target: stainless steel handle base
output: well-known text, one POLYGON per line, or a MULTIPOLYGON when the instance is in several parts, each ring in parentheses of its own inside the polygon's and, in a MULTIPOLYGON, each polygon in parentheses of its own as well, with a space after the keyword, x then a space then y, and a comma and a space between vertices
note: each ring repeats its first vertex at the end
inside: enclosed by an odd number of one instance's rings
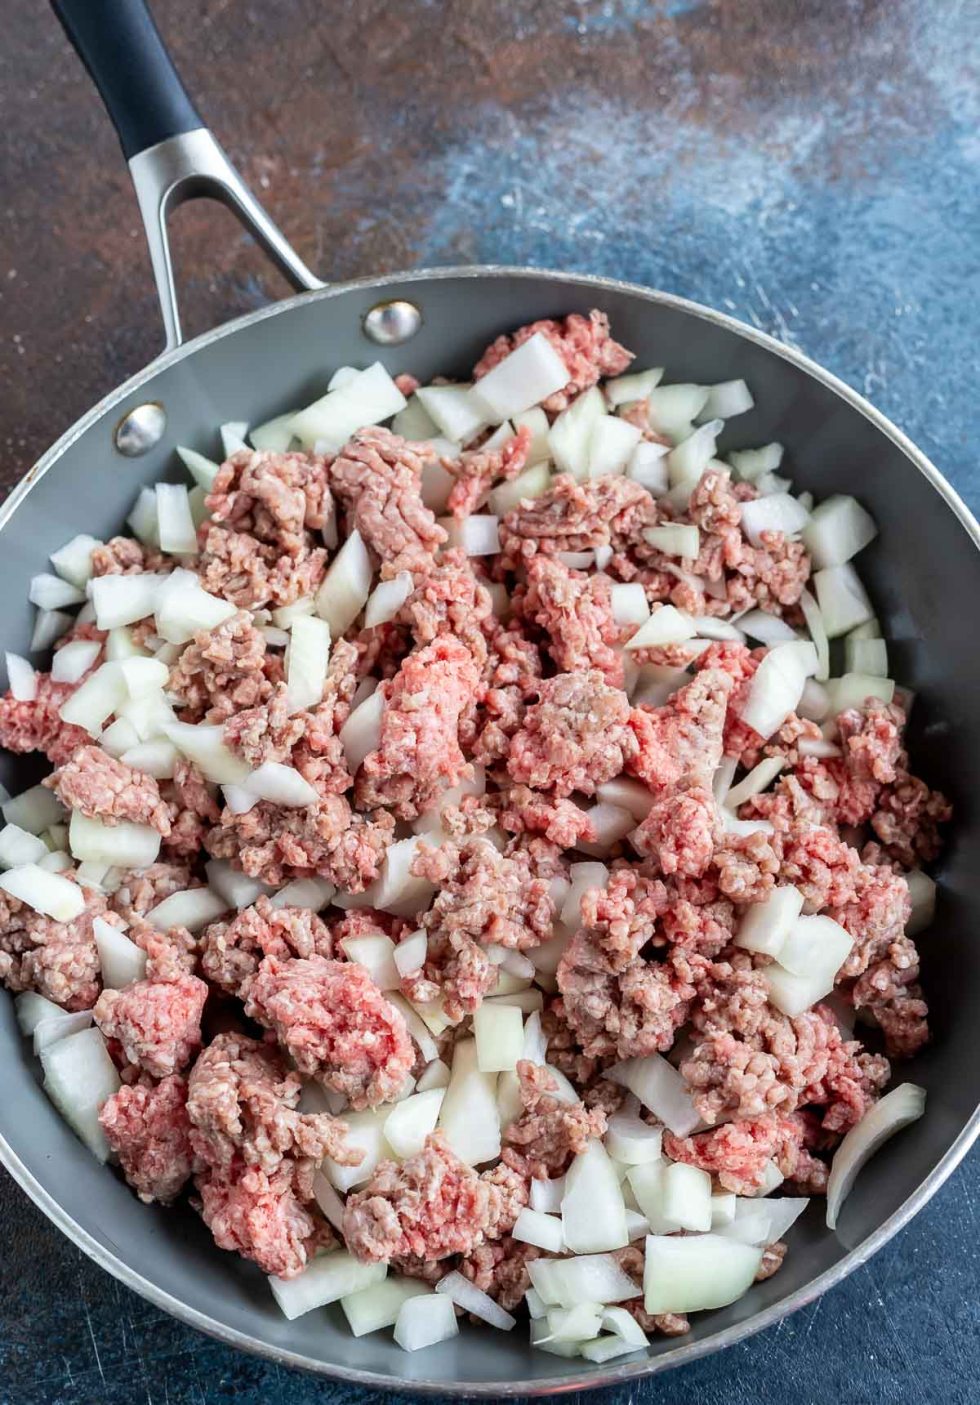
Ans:
POLYGON ((182 344, 179 308, 169 244, 167 223, 170 212, 186 201, 201 198, 216 199, 231 209, 283 274, 300 292, 326 286, 304 263, 240 177, 209 129, 203 127, 170 137, 132 157, 128 162, 146 234, 165 330, 165 351, 182 344))

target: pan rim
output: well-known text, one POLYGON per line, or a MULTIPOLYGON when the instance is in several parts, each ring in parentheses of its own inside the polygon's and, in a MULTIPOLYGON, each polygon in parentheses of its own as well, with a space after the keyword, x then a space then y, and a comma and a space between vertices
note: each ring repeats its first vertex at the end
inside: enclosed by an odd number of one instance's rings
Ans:
MULTIPOLYGON (((721 1331, 654 1356, 581 1375, 540 1377, 530 1380, 493 1382, 413 1380, 324 1362, 253 1337, 183 1303, 128 1266, 71 1218, 0 1134, 0 1162, 49 1220, 103 1269, 157 1307, 224 1344, 273 1361, 322 1376, 387 1391, 404 1388, 418 1395, 509 1398, 546 1395, 622 1384, 684 1365, 744 1341, 812 1302, 863 1264, 911 1220, 949 1178, 980 1134, 979 1104, 943 1156, 908 1198, 874 1232, 832 1266, 781 1301, 721 1331)), ((466 265, 406 271, 350 280, 301 294, 253 311, 210 330, 160 356, 109 393, 63 433, 27 472, 0 507, 0 531, 33 486, 91 426, 163 371, 217 341, 312 300, 325 301, 360 290, 385 290, 388 286, 459 279, 526 278, 621 293, 719 325, 787 361, 841 397, 901 450, 952 511, 976 548, 980 551, 980 523, 934 464, 898 427, 856 390, 798 350, 729 315, 689 299, 615 278, 525 266, 466 265)))

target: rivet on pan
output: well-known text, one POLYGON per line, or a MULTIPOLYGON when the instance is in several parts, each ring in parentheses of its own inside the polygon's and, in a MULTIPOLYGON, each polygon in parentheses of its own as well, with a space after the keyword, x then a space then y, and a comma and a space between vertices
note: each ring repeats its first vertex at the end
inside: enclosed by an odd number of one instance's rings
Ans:
POLYGON ((155 447, 163 435, 166 425, 166 414, 163 406, 158 402, 148 402, 131 409, 117 424, 113 436, 115 446, 118 452, 127 457, 139 457, 155 447))
POLYGON ((404 300, 394 300, 376 304, 363 317, 363 328, 366 336, 376 343, 383 345, 398 345, 412 338, 419 330, 422 324, 422 315, 420 309, 412 303, 404 300))

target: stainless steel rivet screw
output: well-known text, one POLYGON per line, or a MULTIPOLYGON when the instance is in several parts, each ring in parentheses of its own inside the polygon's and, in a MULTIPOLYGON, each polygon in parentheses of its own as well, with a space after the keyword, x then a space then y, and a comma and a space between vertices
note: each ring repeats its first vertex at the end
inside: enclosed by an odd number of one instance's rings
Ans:
POLYGON ((366 336, 379 345, 397 345, 405 342, 418 333, 422 324, 421 310, 414 304, 404 300, 394 300, 376 304, 364 315, 363 328, 366 336))
POLYGON ((147 402, 132 409, 117 423, 113 436, 115 447, 120 454, 133 458, 141 456, 157 445, 163 435, 166 425, 166 412, 159 402, 147 402))

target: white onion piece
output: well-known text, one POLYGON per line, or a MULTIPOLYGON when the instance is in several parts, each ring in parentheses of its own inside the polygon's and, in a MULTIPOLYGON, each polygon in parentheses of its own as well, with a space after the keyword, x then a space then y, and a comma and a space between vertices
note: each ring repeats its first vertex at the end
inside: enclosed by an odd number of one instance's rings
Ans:
POLYGON ((565 1175, 565 1188, 561 1208, 561 1223, 566 1247, 574 1253, 588 1253, 610 1251, 625 1247, 629 1242, 625 1218, 625 1205, 615 1169, 605 1148, 599 1140, 593 1140, 572 1161, 565 1175))
POLYGON ((868 1110, 861 1119, 846 1135, 834 1154, 827 1189, 827 1226, 832 1229, 836 1227, 841 1207, 863 1165, 892 1135, 921 1117, 925 1109, 926 1091, 918 1085, 903 1083, 889 1092, 868 1110))
POLYGON ((1 806, 4 820, 9 824, 15 824, 33 834, 37 834, 64 820, 67 812, 54 792, 38 784, 16 796, 4 799, 1 806))
POLYGON ((670 604, 661 604, 640 627, 624 646, 628 650, 632 650, 657 647, 670 644, 683 643, 693 638, 696 633, 696 627, 689 615, 670 604))
POLYGON ((809 591, 805 589, 801 592, 800 603, 811 638, 817 653, 817 667, 814 677, 821 682, 828 680, 830 667, 829 642, 821 611, 816 601, 809 591))
POLYGON ((243 783, 245 789, 256 795, 260 799, 288 808, 301 808, 316 804, 319 798, 316 789, 292 766, 275 762, 266 762, 250 774, 243 783))
POLYGON ((785 757, 765 757, 736 785, 728 793, 725 798, 725 805, 733 811, 752 797, 765 791, 771 783, 785 767, 785 757))
POLYGON ((905 929, 908 936, 913 937, 930 925, 934 919, 936 906, 937 886, 934 880, 920 869, 913 869, 906 874, 911 904, 911 912, 905 929))
POLYGON ((271 1276, 268 1280, 273 1295, 284 1316, 289 1320, 294 1320, 310 1311, 334 1302, 348 1295, 363 1290, 383 1281, 387 1273, 387 1264, 362 1263, 345 1251, 338 1250, 314 1257, 299 1276, 288 1279, 271 1276))
POLYGON ((225 422, 219 426, 219 435, 225 460, 247 448, 245 437, 248 431, 248 422, 243 420, 225 422))
POLYGON ((691 1099, 690 1093, 681 1075, 659 1053, 622 1061, 606 1071, 605 1076, 636 1095, 640 1102, 651 1111, 677 1136, 686 1137, 699 1125, 700 1118, 691 1099))
POLYGON ((747 698, 741 710, 741 720, 764 738, 768 738, 780 728, 796 707, 800 699, 808 672, 796 644, 789 643, 773 647, 762 660, 751 681, 747 698))
POLYGON ((416 1089, 418 1093, 444 1089, 448 1086, 451 1076, 449 1067, 440 1059, 437 1058, 428 1063, 416 1083, 416 1089))
POLYGON ((406 408, 406 399, 380 362, 376 362, 293 416, 288 426, 291 433, 307 448, 316 447, 319 452, 336 454, 357 430, 369 425, 380 423, 406 408))
POLYGON ((704 411, 710 392, 709 388, 689 383, 680 383, 669 385, 658 385, 648 393, 648 416, 652 428, 677 440, 690 433, 692 422, 704 411))
POLYGON ((829 714, 834 716, 843 711, 854 708, 859 708, 869 698, 878 698, 887 703, 892 703, 896 690, 894 681, 887 678, 879 678, 857 673, 846 673, 841 678, 829 680, 825 686, 829 714))
POLYGON ((737 1198, 734 1192, 720 1192, 712 1195, 711 1199, 712 1217, 712 1230, 718 1230, 734 1222, 736 1214, 737 1198))
POLYGON ((103 986, 112 989, 122 989, 131 982, 142 979, 146 976, 147 954, 119 929, 100 917, 93 919, 93 933, 98 951, 103 986))
POLYGON ((197 549, 197 540, 190 505, 188 491, 184 484, 157 483, 155 488, 158 523, 158 534, 161 550, 174 554, 193 554, 197 549))
POLYGON ((802 976, 821 971, 833 984, 833 977, 852 949, 854 938, 841 925, 826 915, 799 916, 788 933, 779 951, 778 963, 793 974, 802 976))
POLYGON ((406 1022, 409 1033, 418 1046, 421 1057, 429 1063, 438 1059, 439 1048, 429 1031, 426 1024, 413 1006, 399 992, 388 992, 385 997, 399 1010, 406 1022))
POLYGON ((397 1158, 406 1159, 421 1151, 428 1136, 434 1131, 445 1094, 445 1088, 436 1088, 414 1093, 400 1102, 388 1115, 384 1124, 385 1139, 397 1158))
POLYGON ((316 614, 328 622, 332 640, 340 639, 366 604, 370 594, 373 572, 367 549, 357 530, 351 532, 331 564, 316 594, 315 601, 316 614))
MULTIPOLYGON (((103 647, 98 641, 76 640, 66 644, 56 652, 52 661, 51 674, 52 680, 59 683, 77 684, 94 665, 103 647)), ((8 653, 8 676, 10 671, 9 662, 12 656, 8 653)))
POLYGON ((421 387, 416 393, 418 400, 439 431, 450 440, 466 445, 489 423, 489 409, 480 397, 477 389, 468 383, 421 387))
MULTIPOLYGON (((18 701, 30 702, 35 700, 37 693, 37 673, 29 661, 17 654, 7 651, 5 657, 9 690, 12 698, 18 701)), ((72 647, 67 644, 66 649, 72 647)))
POLYGON ((323 619, 312 616, 303 616, 295 619, 290 632, 290 641, 286 664, 288 700, 290 712, 295 713, 315 708, 322 699, 326 681, 330 653, 331 633, 329 624, 323 619))
POLYGON ((533 464, 512 480, 500 484, 489 493, 488 504, 491 511, 499 517, 504 516, 523 501, 538 498, 549 491, 551 484, 551 472, 546 459, 533 464))
POLYGON ((739 820, 723 807, 720 812, 724 829, 728 833, 741 836, 745 836, 757 833, 774 834, 774 826, 770 821, 739 820))
POLYGON ((195 724, 176 722, 163 726, 163 733, 185 757, 192 761, 206 779, 220 785, 232 785, 241 784, 249 774, 248 765, 225 745, 223 737, 223 725, 195 724))
POLYGON ((384 695, 379 691, 375 691, 350 712, 339 733, 349 771, 354 775, 367 755, 376 750, 380 744, 382 723, 385 709, 384 695))
POLYGON ((762 534, 768 532, 779 532, 791 537, 802 531, 809 519, 809 514, 796 498, 784 493, 773 493, 766 496, 746 501, 741 504, 741 523, 743 531, 753 546, 758 547, 762 546, 762 534))
POLYGON ((559 472, 568 473, 580 481, 588 477, 592 431, 595 424, 605 414, 605 404, 602 394, 597 387, 593 387, 577 398, 556 419, 549 430, 548 441, 550 456, 559 472))
POLYGON ((484 1003, 474 1013, 472 1022, 477 1054, 477 1068, 484 1073, 493 1073, 516 1069, 517 1063, 523 1057, 524 1028, 521 1010, 509 1004, 489 1005, 484 1003))
POLYGON ((589 440, 587 474, 589 478, 623 474, 641 438, 642 430, 627 420, 615 416, 603 414, 597 417, 592 425, 589 440))
POLYGON ((382 933, 343 938, 341 945, 348 959, 366 969, 380 990, 397 990, 400 986, 401 977, 393 959, 395 945, 390 937, 382 933))
POLYGON ((98 1029, 87 1028, 47 1046, 40 1053, 46 1093, 68 1123, 97 1159, 104 1162, 109 1154, 109 1146, 98 1120, 98 1113, 105 1101, 120 1089, 119 1075, 98 1029))
POLYGON ((798 640, 799 634, 781 618, 760 609, 754 609, 738 618, 738 627, 745 635, 766 645, 773 645, 798 640))
POLYGON ((344 1296, 339 1300, 352 1334, 358 1337, 395 1325, 402 1305, 410 1298, 431 1295, 431 1290, 428 1284, 420 1280, 406 1277, 389 1277, 383 1281, 344 1296))
POLYGON ((808 1197, 782 1197, 778 1199, 760 1198, 738 1198, 735 1203, 734 1213, 729 1223, 713 1226, 713 1231, 720 1235, 743 1243, 764 1247, 781 1240, 810 1204, 808 1197))
POLYGON ((140 542, 149 547, 158 548, 156 498, 154 490, 149 487, 142 487, 139 492, 127 520, 127 524, 140 542))
POLYGON ((543 1213, 560 1213, 561 1207, 561 1202, 565 1192, 565 1178, 564 1176, 551 1180, 532 1179, 530 1183, 530 1209, 543 1213))
POLYGON ((393 419, 391 428, 394 433, 410 441, 423 441, 430 440, 438 434, 438 426, 424 408, 414 392, 409 398, 405 408, 397 413, 393 419))
POLYGON ((495 555, 500 551, 499 520, 498 516, 487 514, 472 514, 462 519, 447 517, 438 519, 439 524, 446 532, 449 546, 461 548, 468 556, 475 557, 495 555))
POLYGON ((653 793, 640 782, 624 776, 600 784, 597 788, 596 795, 601 802, 628 811, 637 822, 646 818, 654 802, 653 793))
POLYGON ((329 1157, 321 1161, 320 1171, 340 1193, 345 1193, 369 1180, 380 1161, 388 1157, 390 1153, 383 1131, 388 1109, 345 1112, 344 1121, 347 1126, 346 1140, 349 1146, 363 1152, 362 1160, 355 1166, 342 1166, 329 1157))
POLYGON ((741 643, 745 643, 745 635, 738 627, 727 620, 711 616, 705 615, 696 617, 695 623, 699 639, 704 640, 728 640, 741 643))
MULTIPOLYGON (((131 747, 126 748, 119 757, 126 765, 152 776, 156 779, 172 779, 175 771, 178 754, 175 746, 163 737, 151 740, 138 742, 131 747)), ((105 733, 99 740, 105 750, 105 733)))
POLYGON ((283 453, 289 450, 293 437, 291 425, 296 413, 294 410, 275 417, 249 430, 248 437, 256 450, 283 453))
POLYGON ((653 368, 643 371, 633 371, 625 375, 606 381, 603 387, 607 401, 613 407, 647 399, 652 391, 660 384, 664 374, 664 368, 653 368))
POLYGON ((639 626, 650 616, 650 609, 643 585, 638 582, 626 583, 615 582, 610 588, 611 605, 614 622, 620 626, 639 626))
POLYGON ((711 1234, 677 1237, 651 1236, 646 1240, 644 1276, 644 1306, 650 1314, 685 1313, 727 1306, 742 1296, 752 1284, 762 1262, 762 1250, 711 1234))
POLYGON ((805 896, 795 887, 787 885, 773 888, 763 901, 749 905, 744 911, 736 934, 733 939, 735 944, 748 950, 774 957, 778 956, 783 944, 802 913, 805 896))
POLYGON ((655 497, 663 496, 669 489, 669 480, 667 458, 669 446, 647 441, 640 441, 636 446, 626 467, 626 476, 641 485, 655 497))
POLYGON ((666 1219, 678 1229, 694 1232, 708 1231, 711 1226, 711 1175, 699 1168, 681 1162, 677 1162, 666 1166, 663 1178, 663 1212, 666 1219))
POLYGON ((585 812, 592 825, 595 835, 593 840, 578 840, 576 846, 582 852, 603 858, 635 828, 635 818, 630 810, 602 801, 590 806, 585 812))
POLYGON ((290 630, 295 621, 301 617, 311 615, 315 612, 315 599, 313 595, 302 597, 289 605, 276 608, 271 611, 271 620, 276 627, 286 630, 290 630))
POLYGON ((410 871, 417 855, 420 841, 417 835, 390 844, 386 852, 379 877, 371 887, 371 905, 400 917, 414 917, 428 907, 435 890, 434 885, 427 879, 415 876, 410 871))
POLYGON ((780 443, 771 443, 758 449, 737 450, 729 452, 728 461, 738 474, 739 478, 745 481, 751 481, 772 472, 779 467, 782 461, 784 450, 780 443))
POLYGON ((436 1293, 444 1294, 465 1312, 477 1317, 500 1330, 511 1330, 516 1324, 516 1319, 502 1308, 495 1301, 455 1269, 439 1281, 435 1289, 436 1293))
POLYGON ((80 811, 72 811, 69 829, 69 843, 72 854, 76 860, 138 869, 147 867, 156 861, 162 837, 154 828, 128 821, 121 821, 108 825, 83 815, 80 811))
POLYGON ((405 1351, 415 1351, 438 1343, 458 1335, 458 1326, 453 1301, 447 1296, 430 1293, 407 1299, 400 1308, 393 1333, 395 1342, 405 1351))
POLYGON ((888 651, 886 641, 880 638, 861 638, 852 633, 844 639, 845 665, 847 672, 882 677, 888 676, 888 651))
POLYGON ((272 890, 266 885, 236 869, 226 860, 210 859, 205 866, 209 886, 228 906, 239 910, 253 904, 260 896, 270 894, 272 890))
POLYGON ((59 576, 49 573, 40 573, 32 577, 29 589, 29 600, 40 608, 47 610, 60 610, 67 606, 79 604, 85 601, 85 591, 59 576))
POLYGON ((57 574, 76 588, 83 590, 93 573, 92 551, 103 544, 100 540, 86 534, 77 534, 51 555, 49 559, 57 574))
POLYGON ((259 798, 254 792, 234 784, 227 784, 222 787, 222 792, 224 803, 229 812, 234 815, 240 815, 248 813, 259 803, 259 798))
POLYGON ((147 912, 146 921, 157 930, 165 931, 172 927, 184 927, 194 935, 227 911, 228 904, 219 894, 206 887, 176 891, 147 912))
POLYGON ((181 460, 194 480, 197 486, 203 488, 205 492, 210 492, 220 467, 217 463, 194 450, 178 445, 176 451, 181 460))
POLYGON ((671 523, 644 529, 642 535, 648 544, 663 553, 693 560, 698 556, 700 549, 700 532, 696 526, 677 523, 671 523))
POLYGON ((873 608, 854 568, 848 563, 819 570, 813 577, 813 583, 828 638, 834 639, 873 619, 873 608))
POLYGON ((95 578, 91 583, 91 597, 96 615, 96 623, 100 629, 111 630, 134 623, 147 617, 155 612, 159 595, 166 577, 160 574, 148 572, 134 575, 108 575, 95 578))
POLYGON ((798 715, 809 720, 820 722, 826 718, 830 710, 828 693, 826 687, 814 679, 807 679, 797 709, 798 715))
POLYGON ((867 546, 877 535, 877 527, 873 519, 853 496, 835 495, 825 500, 814 509, 811 519, 803 534, 803 539, 815 567, 822 568, 842 565, 867 546))
POLYGON ((609 1118, 605 1140, 605 1145, 610 1155, 616 1160, 627 1165, 637 1165, 659 1160, 661 1156, 663 1128, 645 1122, 639 1117, 617 1113, 609 1118))
POLYGON ((68 922, 79 916, 85 907, 84 897, 78 885, 58 873, 46 871, 35 863, 25 863, 9 869, 0 876, 0 888, 38 912, 62 922, 68 922))
POLYGON ((73 624, 72 616, 62 611, 42 609, 38 611, 33 630, 30 646, 30 652, 42 652, 48 650, 73 624))
POLYGON ((489 409, 488 419, 494 424, 526 411, 558 392, 568 383, 569 373, 564 360, 544 334, 539 331, 506 356, 476 384, 476 392, 480 401, 489 409))
POLYGON ((601 1326, 614 1335, 600 1339, 596 1342, 586 1343, 582 1350, 583 1357, 599 1362, 609 1359, 612 1354, 620 1354, 624 1351, 633 1351, 649 1346, 649 1341, 644 1331, 628 1311, 623 1308, 605 1306, 601 1315, 601 1326), (620 1350, 613 1353, 607 1343, 617 1344, 617 1339, 620 1350))
POLYGON ((542 1025, 540 1010, 533 1010, 529 1015, 524 1028, 523 1044, 521 1058, 543 1066, 547 1065, 547 1051, 548 1041, 542 1025))
POLYGON ((755 403, 751 393, 744 379, 735 379, 708 386, 708 398, 701 412, 701 419, 719 418, 725 420, 742 414, 753 408, 755 403))
POLYGON ((684 438, 666 457, 670 482, 674 486, 692 484, 697 481, 715 455, 717 437, 723 427, 721 419, 713 419, 702 425, 684 438))
POLYGON ((53 1020, 70 1018, 69 1012, 53 1002, 31 991, 27 991, 14 996, 14 1008, 19 1028, 26 1037, 31 1037, 39 1024, 53 1020))
POLYGON ((15 824, 7 824, 0 833, 0 865, 4 868, 13 868, 36 863, 49 852, 44 840, 15 824))
POLYGON ((377 585, 368 600, 365 609, 364 628, 374 628, 393 619, 414 590, 414 586, 411 575, 406 571, 400 571, 396 576, 377 585))
MULTIPOLYGON (((609 871, 605 864, 594 862, 584 862, 571 865, 569 871, 570 885, 560 911, 559 919, 563 926, 570 929, 577 929, 581 924, 580 903, 585 893, 592 889, 605 889, 609 880, 609 871)), ((530 953, 532 960, 539 948, 532 948, 530 953)))
MULTIPOLYGON (((236 607, 229 602, 204 590, 193 573, 179 567, 160 583, 153 612, 158 635, 166 642, 177 645, 184 644, 200 631, 212 631, 236 613, 236 607)), ((121 577, 124 580, 141 580, 145 577, 121 577)), ((130 618, 117 623, 131 623, 130 618)))
POLYGON ((319 912, 329 903, 336 893, 336 888, 327 879, 313 877, 304 879, 298 879, 288 884, 270 897, 270 903, 274 908, 293 907, 319 912))
POLYGON ((571 570, 588 570, 595 565, 595 551, 589 550, 576 552, 570 551, 563 551, 556 553, 556 558, 571 570))
POLYGON ((569 1358, 579 1356, 582 1343, 578 1341, 560 1341, 555 1339, 552 1329, 545 1316, 540 1320, 532 1319, 529 1324, 530 1329, 529 1336, 530 1345, 534 1348, 561 1357, 569 1358))
POLYGON ((446 1092, 439 1116, 439 1124, 454 1152, 469 1165, 475 1166, 495 1159, 501 1153, 500 1123, 495 1096, 496 1075, 481 1072, 478 1066, 476 1041, 472 1039, 457 1040, 453 1053, 451 1080, 446 1092))
POLYGON ((605 1304, 627 1301, 640 1295, 642 1289, 620 1266, 613 1254, 590 1254, 561 1259, 544 1258, 531 1261, 527 1266, 532 1285, 546 1305, 572 1308, 583 1301, 605 1304))

